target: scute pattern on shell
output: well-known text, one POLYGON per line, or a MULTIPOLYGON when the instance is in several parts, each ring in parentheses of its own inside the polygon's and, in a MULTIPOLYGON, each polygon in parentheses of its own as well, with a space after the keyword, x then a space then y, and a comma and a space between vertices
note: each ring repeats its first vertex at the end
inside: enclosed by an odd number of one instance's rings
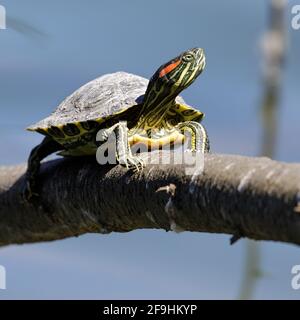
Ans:
POLYGON ((139 76, 123 72, 115 72, 117 73, 107 74, 102 76, 84 85, 77 90, 65 99, 50 116, 28 128, 33 130, 36 128, 48 128, 51 126, 57 126, 69 123, 107 117, 117 112, 128 109, 130 107, 137 104, 136 99, 145 93, 148 82, 148 80, 139 76))
MULTIPOLYGON (((81 87, 65 99, 50 116, 27 128, 30 130, 36 130, 40 128, 46 128, 60 126, 70 123, 79 122, 107 117, 125 110, 137 104, 141 103, 148 84, 148 80, 142 77, 132 74, 124 72, 117 72, 115 73, 107 74, 93 80, 81 87)), ((177 97, 176 101, 180 103, 184 103, 183 98, 177 97)))

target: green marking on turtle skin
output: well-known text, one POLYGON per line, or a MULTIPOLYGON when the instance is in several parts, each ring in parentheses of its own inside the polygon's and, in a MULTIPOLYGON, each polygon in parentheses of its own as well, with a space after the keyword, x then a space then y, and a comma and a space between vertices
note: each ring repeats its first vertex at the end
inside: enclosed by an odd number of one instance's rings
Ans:
MULTIPOLYGON (((141 77, 123 72, 105 75, 86 84, 67 97, 50 116, 27 129, 31 131, 36 131, 46 136, 54 141, 52 152, 57 149, 63 149, 62 155, 79 155, 95 154, 98 146, 96 142, 96 135, 99 129, 108 129, 115 127, 118 134, 117 144, 123 151, 117 150, 117 154, 122 155, 122 165, 138 167, 142 164, 139 159, 131 154, 129 144, 125 143, 139 130, 150 136, 151 128, 155 129, 155 137, 166 138, 167 134, 172 134, 176 128, 189 130, 192 134, 192 149, 204 152, 208 151, 208 138, 205 130, 197 121, 201 121, 204 116, 201 112, 185 104, 182 98, 178 96, 180 92, 189 86, 201 73, 205 66, 205 56, 203 50, 199 48, 194 48, 183 53, 161 66, 154 74, 149 82, 141 77), (128 133, 123 124, 118 125, 123 121, 127 121, 128 133)), ((37 178, 37 164, 48 154, 45 149, 52 144, 48 142, 31 154, 27 174, 31 182, 37 178), (43 149, 43 154, 38 151, 43 149)), ((160 143, 160 138, 148 138, 156 145, 160 143)))
POLYGON ((138 127, 147 129, 158 125, 162 120, 168 111, 175 103, 175 99, 179 93, 191 84, 202 72, 205 66, 205 58, 203 50, 198 48, 194 48, 173 59, 159 68, 152 77, 148 85, 145 95, 141 117, 137 125, 138 127), (160 75, 162 70, 169 66, 180 59, 180 63, 177 67, 170 69, 172 70, 161 77, 160 75), (191 58, 186 58, 188 56, 191 58))

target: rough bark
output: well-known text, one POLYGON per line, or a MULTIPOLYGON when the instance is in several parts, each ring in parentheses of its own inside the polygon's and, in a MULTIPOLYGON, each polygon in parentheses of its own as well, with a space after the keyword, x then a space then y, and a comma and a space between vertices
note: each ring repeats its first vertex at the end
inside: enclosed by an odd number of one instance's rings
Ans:
MULTIPOLYGON (((143 228, 152 228, 179 231, 192 231, 231 234, 233 242, 240 237, 246 237, 258 240, 272 240, 300 244, 300 164, 289 164, 273 161, 267 158, 253 158, 230 155, 208 154, 205 158, 204 171, 190 175, 186 175, 186 165, 165 165, 149 164, 142 172, 136 173, 129 172, 121 166, 100 166, 93 158, 61 159, 43 163, 39 181, 40 199, 35 205, 23 203, 20 195, 24 182, 25 165, 6 167, 0 167, 0 245, 55 240, 87 233, 126 232, 143 228)), ((157 153, 156 157, 162 156, 157 153)))

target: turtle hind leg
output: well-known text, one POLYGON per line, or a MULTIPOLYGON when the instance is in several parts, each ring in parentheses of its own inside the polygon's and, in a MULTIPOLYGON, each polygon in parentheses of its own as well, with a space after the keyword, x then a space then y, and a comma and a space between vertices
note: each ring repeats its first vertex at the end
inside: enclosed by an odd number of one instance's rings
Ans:
POLYGON ((28 163, 27 170, 25 176, 25 185, 22 196, 25 201, 27 202, 31 201, 34 196, 38 196, 37 187, 37 180, 40 168, 40 162, 49 155, 57 151, 65 149, 61 145, 51 138, 46 137, 41 143, 32 150, 28 159, 28 163))
POLYGON ((178 124, 175 128, 179 129, 184 135, 186 131, 190 133, 188 141, 187 151, 194 151, 198 152, 207 153, 210 151, 210 145, 208 135, 206 130, 204 126, 199 123, 195 121, 186 121, 178 124))

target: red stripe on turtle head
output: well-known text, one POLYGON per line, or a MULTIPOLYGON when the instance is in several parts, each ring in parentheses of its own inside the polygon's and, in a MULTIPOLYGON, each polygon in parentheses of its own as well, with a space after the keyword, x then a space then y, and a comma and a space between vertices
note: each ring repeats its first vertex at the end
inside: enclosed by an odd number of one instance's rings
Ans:
POLYGON ((159 78, 161 78, 173 70, 180 64, 181 60, 179 58, 179 60, 171 62, 170 64, 166 66, 161 70, 159 74, 159 78))

